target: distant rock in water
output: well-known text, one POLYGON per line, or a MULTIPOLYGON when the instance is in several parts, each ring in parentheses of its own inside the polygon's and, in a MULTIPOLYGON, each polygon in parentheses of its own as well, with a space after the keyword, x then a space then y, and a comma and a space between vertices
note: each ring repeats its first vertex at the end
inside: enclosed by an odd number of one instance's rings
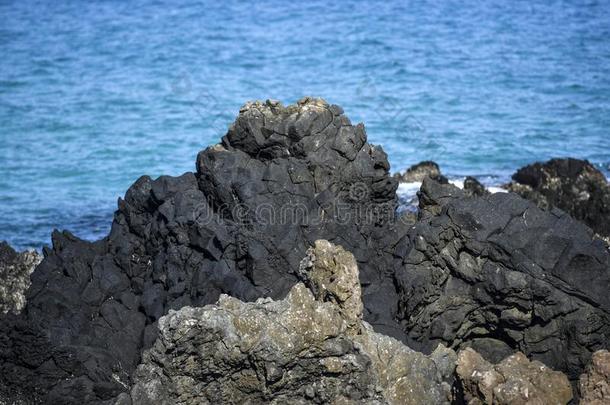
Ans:
POLYGON ((0 314, 5 314, 9 312, 17 314, 22 310, 26 303, 25 292, 30 286, 30 275, 43 258, 36 251, 26 251, 18 254, 14 249, 5 242, 0 242, 0 314))
POLYGON ((408 168, 403 174, 397 173, 393 176, 401 182, 407 183, 422 182, 426 178, 431 178, 441 182, 446 183, 447 179, 442 175, 438 164, 432 161, 422 161, 408 168))
POLYGON ((568 159, 552 159, 543 163, 535 163, 519 169, 512 177, 513 181, 508 186, 508 190, 516 193, 527 199, 535 202, 540 208, 547 209, 557 207, 565 211, 577 219, 582 221, 597 233, 603 236, 610 236, 610 186, 604 174, 586 160, 568 159))
POLYGON ((550 369, 543 364, 537 361, 530 362, 524 354, 519 352, 508 357, 495 365, 486 361, 472 349, 468 348, 459 353, 456 372, 464 393, 464 401, 470 405, 486 404, 491 405, 518 405, 527 404, 564 405, 569 403, 573 396, 569 381, 564 374, 550 369))
POLYGON ((151 349, 147 351, 135 374, 135 383, 129 395, 122 394, 117 404, 150 405, 162 404, 245 403, 394 404, 398 405, 449 404, 456 356, 452 350, 439 346, 430 357, 414 351, 394 339, 373 332, 372 327, 362 320, 362 306, 358 267, 352 254, 321 239, 309 252, 301 267, 301 274, 306 278, 309 289, 302 283, 296 284, 284 299, 276 301, 264 297, 250 304, 222 294, 217 304, 198 308, 186 307, 162 317, 159 322, 159 337, 151 349))
POLYGON ((483 196, 489 194, 485 187, 475 178, 471 176, 467 176, 464 181, 463 185, 463 189, 466 195, 473 196, 483 196))
POLYGON ((420 192, 420 219, 409 232, 411 249, 405 254, 403 268, 395 272, 399 294, 399 316, 409 337, 408 345, 417 350, 430 351, 440 342, 455 349, 471 347, 490 361, 496 362, 518 350, 576 380, 594 351, 610 346, 610 254, 601 241, 593 239, 590 229, 560 210, 542 211, 533 204, 512 193, 499 193, 478 197, 466 197, 461 189, 425 179, 420 192))

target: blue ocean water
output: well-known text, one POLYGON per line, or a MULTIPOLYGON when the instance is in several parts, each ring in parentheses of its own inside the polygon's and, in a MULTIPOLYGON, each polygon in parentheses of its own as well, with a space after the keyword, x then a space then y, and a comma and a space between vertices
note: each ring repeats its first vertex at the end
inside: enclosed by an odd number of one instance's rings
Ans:
POLYGON ((343 107, 353 122, 365 122, 370 142, 383 145, 395 172, 423 159, 435 159, 449 176, 478 175, 489 183, 502 183, 522 164, 557 156, 585 157, 608 173, 610 169, 610 1, 514 1, 426 2, 393 1, 375 2, 335 1, 284 2, 279 0, 199 2, 191 1, 57 1, 0 1, 0 237, 20 248, 46 245, 52 228, 67 229, 84 239, 96 239, 107 234, 117 199, 141 175, 179 174, 193 170, 197 151, 217 142, 246 100, 273 98, 290 104, 305 95, 320 96, 343 107))

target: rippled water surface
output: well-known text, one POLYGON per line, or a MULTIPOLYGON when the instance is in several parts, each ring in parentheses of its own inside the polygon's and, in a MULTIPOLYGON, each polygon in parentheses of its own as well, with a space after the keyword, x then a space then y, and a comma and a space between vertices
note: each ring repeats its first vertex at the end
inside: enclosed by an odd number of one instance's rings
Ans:
POLYGON ((0 1, 0 237, 21 248, 45 245, 53 228, 68 229, 85 239, 97 239, 108 231, 116 201, 140 175, 180 174, 194 169, 196 152, 218 140, 246 100, 272 98, 292 103, 304 95, 320 96, 343 107, 352 120, 365 122, 370 142, 383 145, 395 171, 424 159, 436 160, 449 176, 478 175, 490 183, 500 183, 522 164, 555 156, 588 158, 608 174, 610 161, 610 3, 603 1, 437 2, 257 1, 250 4, 226 0, 206 3, 180 0, 171 2, 54 2, 0 1))

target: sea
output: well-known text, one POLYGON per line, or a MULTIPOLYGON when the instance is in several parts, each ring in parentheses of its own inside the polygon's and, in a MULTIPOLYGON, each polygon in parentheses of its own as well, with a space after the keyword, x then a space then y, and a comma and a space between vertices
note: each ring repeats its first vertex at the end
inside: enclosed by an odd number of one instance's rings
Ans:
MULTIPOLYGON (((365 122, 369 142, 383 146, 395 173, 423 160, 436 160, 444 174, 457 183, 470 174, 489 186, 503 185, 520 166, 554 157, 587 158, 608 176, 610 172, 610 1, 330 1, 231 0, 209 1, 176 0, 170 1, 0 1, 0 238, 20 249, 49 245, 52 229, 67 230, 88 241, 107 235, 118 200, 140 175, 177 175, 194 170, 197 152, 218 142, 247 100, 274 99, 290 104, 305 96, 321 97, 342 107, 353 122, 365 122)), ((404 185, 400 190, 404 198, 414 194, 418 185, 404 185)))

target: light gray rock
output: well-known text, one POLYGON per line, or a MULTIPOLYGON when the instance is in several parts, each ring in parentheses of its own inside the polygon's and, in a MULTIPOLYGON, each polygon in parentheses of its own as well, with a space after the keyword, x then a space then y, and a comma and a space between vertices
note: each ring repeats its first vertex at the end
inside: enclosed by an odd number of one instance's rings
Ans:
POLYGON ((473 349, 467 348, 459 353, 456 372, 464 391, 464 399, 468 405, 480 405, 484 404, 497 405, 566 405, 572 398, 572 390, 568 378, 560 372, 551 369, 537 361, 529 361, 523 353, 518 352, 506 358, 496 365, 489 363, 473 349))
POLYGON ((456 354, 440 345, 430 357, 412 350, 393 338, 376 333, 368 323, 362 321, 362 306, 356 261, 350 253, 326 241, 317 241, 301 264, 300 271, 310 289, 303 283, 296 284, 284 299, 275 301, 265 297, 249 304, 223 294, 216 304, 200 308, 184 307, 159 319, 159 337, 151 349, 146 352, 136 374, 130 397, 123 395, 116 404, 129 404, 271 403, 398 404, 441 404, 451 402, 450 382, 455 368, 456 354))
POLYGON ((17 314, 22 310, 26 303, 25 292, 31 284, 30 275, 43 258, 36 251, 26 251, 19 253, 5 242, 0 242, 0 314, 6 314, 10 312, 17 314))
POLYGON ((580 376, 579 390, 581 397, 581 405, 602 405, 610 403, 610 352, 607 350, 601 350, 594 353, 585 373, 580 376))

